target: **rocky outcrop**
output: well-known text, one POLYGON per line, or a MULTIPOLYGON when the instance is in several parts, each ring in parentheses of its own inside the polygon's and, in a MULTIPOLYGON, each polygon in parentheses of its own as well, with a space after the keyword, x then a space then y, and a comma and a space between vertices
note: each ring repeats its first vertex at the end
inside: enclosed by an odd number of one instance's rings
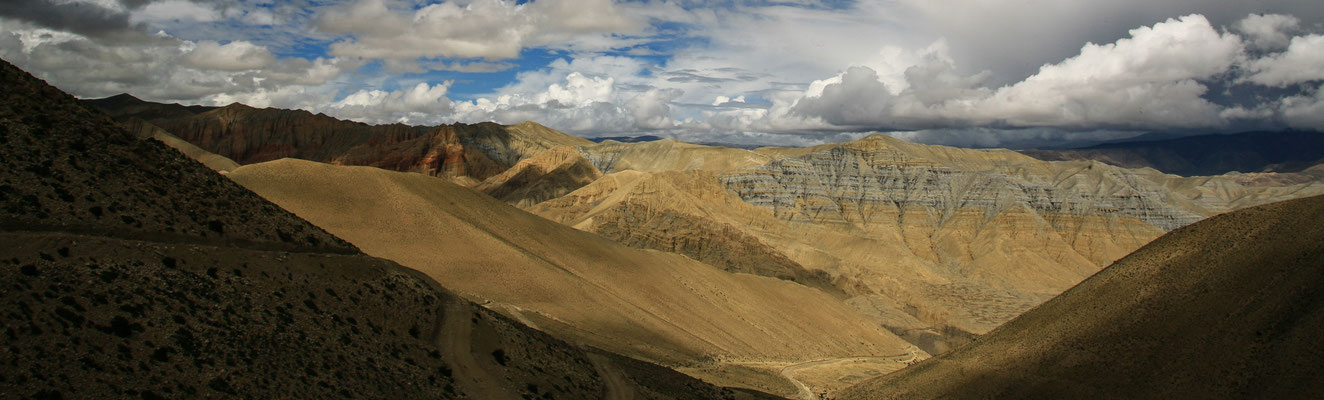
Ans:
POLYGON ((1057 215, 1111 216, 1138 220, 1168 230, 1200 220, 1201 215, 1170 205, 1171 195, 1161 186, 1119 169, 1086 167, 1084 171, 1066 171, 1054 182, 1043 179, 1025 179, 1024 175, 1002 169, 961 168, 910 155, 888 144, 890 140, 882 137, 871 138, 793 158, 774 160, 766 165, 722 176, 723 183, 747 202, 771 209, 781 219, 828 224, 867 225, 881 221, 905 224, 904 218, 917 214, 909 211, 922 210, 932 225, 942 226, 959 213, 973 208, 988 218, 1014 207, 1025 206, 1052 219, 1057 215), (1090 187, 1075 186, 1081 180, 1093 181, 1090 187))

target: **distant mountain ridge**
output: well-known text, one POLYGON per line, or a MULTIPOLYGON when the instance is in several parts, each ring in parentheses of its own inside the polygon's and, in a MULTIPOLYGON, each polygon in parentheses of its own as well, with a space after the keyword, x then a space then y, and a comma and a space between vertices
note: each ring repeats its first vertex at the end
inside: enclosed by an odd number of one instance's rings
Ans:
POLYGON ((1069 161, 1094 160, 1129 168, 1153 168, 1162 172, 1186 176, 1220 175, 1229 172, 1297 172, 1324 162, 1324 134, 1312 131, 1258 131, 1233 134, 1215 134, 1153 140, 1126 141, 1101 144, 1083 148, 1051 150, 1019 150, 1024 154, 1047 161, 1069 161))
POLYGON ((158 127, 203 149, 244 165, 289 157, 341 165, 362 165, 445 177, 463 185, 471 186, 501 172, 536 152, 559 145, 582 145, 592 143, 584 139, 526 124, 504 126, 493 123, 457 124, 436 126, 372 125, 338 119, 302 110, 260 109, 237 103, 221 107, 185 106, 145 102, 124 94, 104 99, 84 100, 84 104, 101 109, 124 123, 147 122, 139 125, 158 127))
POLYGON ((589 138, 591 142, 599 143, 610 140, 625 143, 633 143, 655 141, 664 139, 662 137, 650 135, 643 135, 639 136, 610 136, 589 138))

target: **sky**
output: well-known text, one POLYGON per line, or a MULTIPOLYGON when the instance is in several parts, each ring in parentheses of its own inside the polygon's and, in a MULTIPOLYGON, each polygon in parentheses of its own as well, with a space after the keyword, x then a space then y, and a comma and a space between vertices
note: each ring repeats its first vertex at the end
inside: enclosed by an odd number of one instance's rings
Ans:
POLYGON ((0 10, 0 57, 77 96, 94 99, 126 92, 149 101, 303 109, 367 123, 435 124, 492 121, 508 124, 529 120, 584 137, 653 135, 695 142, 802 145, 851 140, 877 131, 917 142, 972 147, 1072 146, 1156 132, 1186 134, 1288 129, 1324 130, 1324 4, 1316 0, 893 0, 871 1, 827 0, 748 1, 478 0, 436 1, 376 0, 8 0, 0 10))

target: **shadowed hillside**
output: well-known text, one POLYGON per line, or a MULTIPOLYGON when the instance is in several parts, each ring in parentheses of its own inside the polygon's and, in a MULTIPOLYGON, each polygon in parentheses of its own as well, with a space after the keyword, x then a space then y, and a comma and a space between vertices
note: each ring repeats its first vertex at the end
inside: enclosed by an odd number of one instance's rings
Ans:
POLYGON ((507 170, 480 183, 474 189, 511 204, 522 207, 557 198, 594 181, 603 175, 574 148, 567 146, 559 146, 535 154, 531 157, 520 161, 507 170))
POLYGON ((1324 389, 1324 343, 1318 339, 1324 331, 1324 224, 1324 195, 1266 205, 1217 216, 1167 234, 1050 301, 1005 324, 967 346, 841 393, 842 399, 915 398, 1149 398, 1313 398, 1324 389))
POLYGON ((0 214, 0 278, 7 286, 0 294, 6 351, 0 355, 0 392, 15 398, 181 398, 214 397, 267 398, 295 396, 311 398, 750 398, 759 394, 718 388, 647 363, 572 346, 453 295, 422 274, 389 261, 363 255, 358 249, 268 202, 157 141, 139 139, 100 113, 83 108, 73 99, 5 62, 0 67, 0 214))
POLYGON ((1216 175, 1232 172, 1296 172, 1324 162, 1324 134, 1305 131, 1284 131, 1280 132, 1252 132, 1224 135, 1202 135, 1163 140, 1135 141, 1102 144, 1078 149, 1046 150, 1021 150, 1024 154, 1044 160, 1094 160, 1129 168, 1149 167, 1167 173, 1185 176, 1216 175))

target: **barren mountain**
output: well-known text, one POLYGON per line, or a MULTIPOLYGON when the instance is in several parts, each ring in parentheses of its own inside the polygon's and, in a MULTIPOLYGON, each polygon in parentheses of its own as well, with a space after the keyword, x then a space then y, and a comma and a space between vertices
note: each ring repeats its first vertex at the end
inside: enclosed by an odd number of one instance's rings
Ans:
MULTIPOLYGON (((627 246, 680 254, 722 271, 771 277, 817 289, 928 352, 941 353, 990 330, 1054 296, 1166 232, 1219 213, 1280 200, 1324 193, 1324 174, 1315 169, 1290 173, 1255 173, 1183 178, 1148 168, 1127 169, 1095 161, 1046 162, 1008 150, 974 150, 914 144, 878 134, 858 141, 803 148, 738 149, 669 141, 590 143, 529 122, 510 126, 493 125, 389 128, 457 132, 445 141, 462 146, 447 154, 471 154, 448 164, 452 171, 423 168, 406 155, 424 154, 434 148, 380 134, 327 161, 444 176, 546 218, 627 246)), ((304 201, 328 216, 309 216, 316 222, 359 244, 400 236, 400 246, 368 251, 422 269, 470 248, 454 248, 439 256, 432 240, 460 222, 415 229, 415 220, 448 219, 428 215, 458 207, 439 198, 469 195, 447 186, 386 211, 370 197, 338 205, 333 192, 302 198, 288 192, 290 205, 304 201), (377 206, 374 218, 359 218, 342 210, 377 206), (400 258, 432 246, 410 262, 400 258), (354 228, 373 234, 351 238, 354 228)), ((297 130, 249 119, 231 133, 178 133, 183 137, 202 137, 220 143, 253 137, 249 147, 294 143, 279 138, 297 130)), ((798 372, 818 377, 806 390, 841 387, 869 375, 838 362, 798 372)), ((507 281, 478 271, 451 277, 492 293, 464 289, 467 295, 493 300, 507 281)), ((685 352, 609 348, 675 364, 704 357, 685 352)), ((728 354, 763 354, 738 347, 681 342, 677 349, 720 348, 728 354)), ((537 239, 540 251, 521 250, 522 257, 556 251, 546 238, 577 237, 558 231, 537 239)), ((647 299, 615 300, 602 307, 626 314, 647 299)), ((192 116, 160 122, 178 129, 197 130, 192 116)), ((504 238, 530 235, 485 226, 477 230, 504 238)), ((646 329, 667 336, 691 327, 654 325, 646 329)), ((586 323, 564 330, 564 338, 601 328, 586 323)), ((725 365, 719 375, 724 379, 750 372, 725 365)), ((319 179, 301 177, 291 187, 305 188, 319 179)), ((336 190, 357 190, 347 183, 323 182, 336 190)), ((261 109, 266 114, 293 115, 299 112, 261 109)), ((438 186, 435 182, 412 181, 408 186, 438 186)), ((285 161, 279 168, 312 169, 285 161)), ((509 215, 508 211, 488 211, 481 215, 509 215)), ((583 260, 601 255, 565 256, 583 260)), ((383 184, 381 193, 398 192, 383 184)))
POLYGON ((718 388, 655 365, 571 345, 451 294, 426 276, 389 261, 366 256, 355 247, 272 204, 155 140, 142 140, 98 112, 83 108, 73 99, 5 62, 0 67, 0 212, 0 277, 7 285, 0 295, 6 350, 0 357, 0 393, 16 398, 66 398, 276 397, 461 398, 739 398, 759 395, 718 388))
POLYGON ((775 371, 781 366, 816 360, 863 356, 878 357, 874 367, 885 373, 903 365, 882 357, 900 355, 925 356, 911 345, 853 311, 838 299, 814 289, 778 279, 730 273, 676 254, 635 249, 533 215, 474 191, 429 176, 362 167, 344 167, 287 159, 241 167, 228 176, 296 214, 359 246, 368 254, 394 260, 425 273, 467 297, 559 337, 684 369, 695 375, 770 391, 795 394, 775 371), (725 368, 751 366, 764 372, 750 379, 731 374, 725 368))
POLYGON ((142 121, 160 128, 207 151, 243 164, 248 164, 288 157, 345 165, 363 165, 442 176, 461 184, 472 185, 508 169, 522 159, 557 145, 587 145, 590 141, 530 124, 503 126, 491 123, 442 125, 434 127, 410 126, 399 124, 372 126, 299 110, 259 109, 236 103, 220 108, 194 107, 136 101, 130 96, 122 96, 84 102, 115 116, 123 123, 142 121))
POLYGON ((547 200, 557 198, 594 181, 602 176, 601 172, 586 160, 575 148, 568 146, 558 146, 538 153, 517 163, 507 170, 480 183, 475 189, 495 198, 517 206, 529 206, 547 200))
POLYGON ((790 279, 829 291, 846 293, 849 304, 930 352, 941 352, 975 334, 982 334, 1075 284, 1166 231, 1224 211, 1285 198, 1324 193, 1324 185, 1318 178, 1290 181, 1253 182, 1237 177, 1180 177, 1149 170, 1130 170, 1093 162, 1044 162, 1009 151, 972 150, 914 144, 879 135, 858 141, 799 149, 764 148, 752 152, 662 141, 636 144, 612 143, 579 148, 609 175, 568 195, 527 208, 537 214, 636 247, 674 251, 725 269, 790 279))
POLYGON ((1079 149, 1047 150, 1023 150, 1022 153, 1044 160, 1094 160, 1129 168, 1153 168, 1166 173, 1188 176, 1197 175, 1217 175, 1229 172, 1296 172, 1324 162, 1324 133, 1305 131, 1281 131, 1277 132, 1250 132, 1223 135, 1219 134, 1192 136, 1163 140, 1133 141, 1103 144, 1079 149))
POLYGON ((973 344, 844 391, 838 398, 1115 398, 1138 399, 1193 398, 1313 398, 1324 389, 1324 374, 1316 367, 1324 362, 1324 345, 1317 339, 1324 327, 1324 224, 1324 195, 1265 205, 1220 215, 1167 234, 1050 301, 1022 315, 982 337, 973 344))

